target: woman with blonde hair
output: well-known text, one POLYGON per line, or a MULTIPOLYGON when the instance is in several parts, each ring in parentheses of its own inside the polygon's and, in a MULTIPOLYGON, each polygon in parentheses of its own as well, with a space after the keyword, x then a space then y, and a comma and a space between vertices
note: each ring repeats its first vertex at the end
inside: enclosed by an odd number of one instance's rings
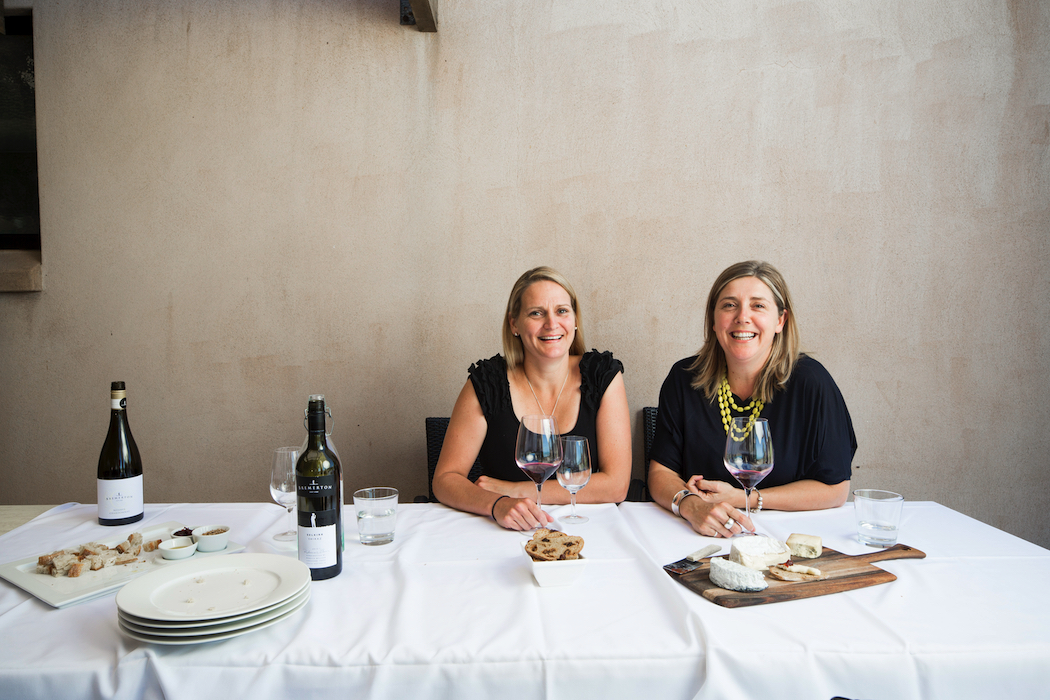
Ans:
POLYGON ((809 510, 841 506, 848 496, 852 461, 857 445, 849 413, 837 385, 822 364, 799 352, 799 334, 787 285, 778 271, 769 263, 749 261, 729 266, 716 280, 707 299, 704 345, 696 355, 675 363, 661 389, 656 431, 650 453, 649 488, 654 500, 686 520, 701 535, 727 537, 755 527, 743 512, 745 493, 722 463, 731 417, 767 418, 773 439, 774 467, 751 494, 749 505, 753 513, 762 509, 809 510))
MULTIPOLYGON (((632 469, 629 415, 621 363, 608 352, 585 351, 581 314, 577 297, 568 280, 550 267, 538 267, 524 273, 516 282, 509 297, 502 330, 503 354, 475 363, 453 409, 433 481, 434 494, 444 505, 490 517, 505 528, 521 530, 544 526, 553 519, 535 504, 536 486, 515 464, 515 444, 520 417, 527 414, 553 415, 562 434, 588 437, 594 474, 576 498, 581 503, 619 502, 625 499, 632 469), (480 457, 484 473, 474 484, 467 478, 471 467, 480 457)), ((569 493, 551 479, 542 485, 543 504, 569 503, 569 493)))

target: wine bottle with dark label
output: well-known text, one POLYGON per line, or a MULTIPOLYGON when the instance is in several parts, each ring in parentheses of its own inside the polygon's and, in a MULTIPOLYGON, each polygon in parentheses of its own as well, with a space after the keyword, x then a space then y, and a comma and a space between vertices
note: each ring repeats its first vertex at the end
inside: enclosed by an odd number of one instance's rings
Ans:
POLYGON ((328 446, 325 433, 325 407, 323 395, 310 395, 307 412, 308 441, 296 464, 296 474, 298 517, 298 558, 310 568, 312 580, 324 580, 338 575, 342 568, 342 527, 341 468, 339 458, 328 446))
POLYGON ((144 513, 143 488, 143 473, 140 455, 127 420, 125 382, 111 382, 111 414, 108 432, 99 457, 97 477, 98 520, 101 525, 110 526, 124 525, 142 520, 144 513))

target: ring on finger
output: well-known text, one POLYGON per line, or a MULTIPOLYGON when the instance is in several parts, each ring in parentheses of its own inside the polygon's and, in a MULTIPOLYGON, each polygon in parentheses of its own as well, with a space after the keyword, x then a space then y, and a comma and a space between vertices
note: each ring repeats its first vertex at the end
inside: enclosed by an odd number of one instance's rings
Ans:
POLYGON ((728 530, 732 528, 735 521, 730 517, 726 522, 724 526, 724 528, 728 530))

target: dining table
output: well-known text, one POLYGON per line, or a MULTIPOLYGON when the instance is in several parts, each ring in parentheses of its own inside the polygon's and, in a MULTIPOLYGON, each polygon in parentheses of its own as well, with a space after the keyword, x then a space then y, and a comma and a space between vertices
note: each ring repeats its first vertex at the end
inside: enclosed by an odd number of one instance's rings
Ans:
MULTIPOLYGON (((896 580, 816 597, 735 608, 719 606, 677 581, 661 567, 712 543, 728 554, 731 541, 699 536, 684 521, 651 502, 576 506, 590 521, 563 528, 584 539, 582 576, 568 585, 539 587, 524 547, 530 535, 503 529, 489 518, 461 512, 436 503, 399 503, 394 542, 380 546, 361 545, 349 506, 341 574, 310 584, 309 603, 277 624, 217 642, 166 646, 132 639, 119 627, 115 592, 56 608, 8 580, 0 581, 0 698, 313 698, 563 698, 567 700, 634 698, 936 698, 1045 697, 1050 687, 1050 608, 1040 596, 1050 577, 1050 551, 934 502, 905 502, 900 525, 900 542, 923 552, 926 558, 882 561, 876 565, 896 580)), ((287 511, 271 503, 147 504, 143 522, 117 528, 99 526, 95 504, 65 503, 0 536, 0 564, 38 556, 56 549, 173 522, 185 525, 224 524, 244 552, 296 558, 294 545, 272 539, 287 526, 287 511)), ((760 532, 784 541, 794 532, 820 536, 824 546, 850 556, 873 551, 858 541, 852 502, 840 508, 806 512, 763 511, 753 518, 760 532)), ((568 514, 569 506, 544 506, 554 518, 568 514)))

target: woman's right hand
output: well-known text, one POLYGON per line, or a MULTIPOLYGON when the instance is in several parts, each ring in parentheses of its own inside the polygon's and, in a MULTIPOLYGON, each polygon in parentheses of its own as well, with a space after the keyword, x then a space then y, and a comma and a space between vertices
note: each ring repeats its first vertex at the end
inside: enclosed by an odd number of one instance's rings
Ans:
POLYGON ((514 498, 509 496, 500 498, 494 505, 492 512, 496 522, 503 527, 512 530, 527 530, 539 527, 545 527, 548 523, 553 521, 552 517, 537 506, 534 500, 527 498, 514 498))
POLYGON ((679 506, 681 516, 687 521, 698 534, 709 537, 730 537, 743 531, 755 531, 751 519, 741 511, 723 501, 717 496, 704 491, 700 491, 681 500, 679 506))

